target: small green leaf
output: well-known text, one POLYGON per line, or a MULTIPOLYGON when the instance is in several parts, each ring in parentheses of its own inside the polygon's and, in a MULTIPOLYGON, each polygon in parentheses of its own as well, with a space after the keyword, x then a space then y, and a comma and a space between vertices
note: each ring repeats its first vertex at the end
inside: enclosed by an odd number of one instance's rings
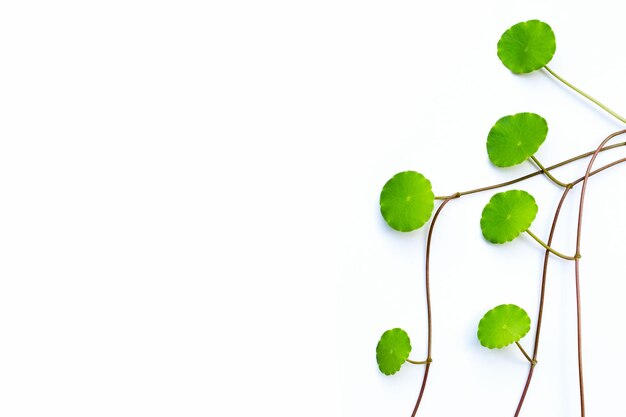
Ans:
POLYGON ((402 365, 408 358, 411 351, 410 339, 406 332, 399 328, 394 328, 383 333, 378 343, 376 350, 376 357, 380 371, 386 375, 392 375, 399 371, 402 365))
POLYGON ((414 171, 405 171, 394 175, 383 187, 380 197, 380 208, 382 215, 387 223, 394 229, 403 232, 408 232, 422 227, 430 217, 434 206, 434 196, 430 181, 421 174, 414 171))
POLYGON ((524 309, 512 304, 506 304, 498 306, 487 312, 479 322, 477 336, 481 344, 489 349, 498 348, 502 348, 510 344, 518 341, 527 334, 530 329, 530 318, 524 309))
POLYGON ((554 33, 549 25, 538 20, 530 20, 530 21, 518 23, 504 32, 497 45, 497 52, 498 56, 502 62, 508 69, 517 74, 528 73, 541 68, 549 63, 553 56, 556 50, 556 42, 554 33))
POLYGON ((487 151, 490 159, 493 164, 499 167, 509 167, 522 163, 535 153, 546 139, 548 131, 548 126, 546 120, 542 117, 534 113, 525 112, 507 116, 500 118, 491 129, 488 135, 487 142, 487 151))
POLYGON ((526 192, 521 190, 509 190, 509 191, 498 193, 493 196, 483 210, 480 224, 483 236, 490 242, 500 244, 513 240, 520 234, 528 229, 536 216, 538 211, 538 207, 533 196, 526 192))

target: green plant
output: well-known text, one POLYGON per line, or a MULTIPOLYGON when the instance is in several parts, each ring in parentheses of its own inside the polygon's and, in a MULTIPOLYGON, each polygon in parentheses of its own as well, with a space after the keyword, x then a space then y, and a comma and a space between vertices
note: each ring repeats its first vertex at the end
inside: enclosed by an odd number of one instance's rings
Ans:
MULTIPOLYGON (((610 140, 626 132, 622 130, 613 133, 604 139, 596 148, 545 168, 534 155, 548 137, 548 124, 544 118, 534 113, 525 112, 501 117, 487 134, 486 147, 490 161, 497 167, 509 167, 528 161, 538 168, 534 172, 505 182, 443 196, 436 196, 428 179, 418 172, 406 171, 396 174, 384 185, 380 197, 380 210, 386 222, 395 230, 407 232, 422 228, 431 218, 426 239, 425 278, 428 334, 427 339, 427 357, 420 361, 408 360, 411 347, 409 337, 404 330, 395 328, 384 332, 377 346, 376 357, 381 372, 388 375, 396 373, 405 362, 425 366, 422 382, 412 416, 416 415, 424 394, 432 359, 432 316, 430 286, 430 259, 432 236, 437 219, 447 204, 464 196, 514 185, 541 174, 564 190, 554 213, 551 229, 545 242, 531 231, 530 227, 539 209, 533 196, 524 190, 509 190, 494 194, 483 209, 480 225, 485 240, 495 244, 504 244, 525 233, 545 249, 539 299, 539 308, 535 322, 535 339, 532 354, 528 354, 519 342, 531 329, 531 319, 521 307, 510 304, 500 305, 487 312, 478 325, 477 338, 482 345, 490 349, 502 348, 515 343, 530 365, 527 378, 514 415, 519 415, 536 366, 545 298, 548 263, 551 255, 575 263, 575 275, 577 314, 579 393, 581 417, 585 415, 580 298, 580 265, 581 234, 584 202, 589 178, 620 163, 625 162, 626 158, 618 159, 597 169, 592 169, 599 153, 626 145, 626 141, 608 146, 610 140), (581 184, 578 214, 575 253, 571 255, 562 254, 551 246, 563 204, 571 190, 581 184), (590 158, 584 176, 569 182, 562 182, 552 175, 553 170, 585 158, 590 158), (435 201, 441 201, 433 216, 435 201)), ((523 74, 541 69, 598 106, 625 124, 626 120, 598 101, 566 81, 547 66, 557 49, 554 32, 549 25, 537 19, 516 24, 504 32, 497 45, 497 54, 503 64, 515 74, 523 74)))

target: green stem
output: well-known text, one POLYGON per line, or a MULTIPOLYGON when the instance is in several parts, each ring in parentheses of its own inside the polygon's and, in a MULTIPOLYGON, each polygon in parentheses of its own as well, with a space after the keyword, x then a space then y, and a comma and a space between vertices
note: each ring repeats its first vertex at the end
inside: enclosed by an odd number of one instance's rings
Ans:
POLYGON ((581 255, 571 256, 563 255, 563 254, 555 250, 549 246, 545 243, 538 237, 528 229, 527 228, 526 232, 545 249, 549 251, 555 255, 563 259, 570 260, 575 260, 581 257, 579 256, 581 255))
POLYGON ((531 156, 532 161, 533 161, 550 180, 556 184, 564 188, 568 188, 568 184, 566 184, 556 179, 538 160, 535 156, 531 156))
POLYGON ((623 123, 626 123, 626 119, 619 115, 603 104, 594 98, 571 84, 558 75, 553 71, 552 71, 547 65, 543 67, 553 76, 558 80, 564 84, 584 97, 588 99, 607 112, 619 120, 623 123))
POLYGON ((536 364, 536 360, 535 362, 527 353, 523 348, 517 340, 515 343, 527 360, 532 364, 536 364))
POLYGON ((418 365, 422 365, 427 364, 432 362, 432 359, 429 358, 424 361, 415 361, 408 359, 406 359, 406 363, 407 362, 418 365))
MULTIPOLYGON (((497 184, 461 192, 446 196, 436 196, 435 200, 442 200, 455 199, 467 195, 495 189, 518 183, 544 173, 541 169, 533 173, 525 175, 509 181, 497 184)), ((549 171, 561 167, 589 156, 593 155, 596 151, 591 151, 576 156, 546 168, 545 171, 549 171)), ((601 152, 626 145, 626 142, 621 142, 613 145, 603 147, 601 152)))

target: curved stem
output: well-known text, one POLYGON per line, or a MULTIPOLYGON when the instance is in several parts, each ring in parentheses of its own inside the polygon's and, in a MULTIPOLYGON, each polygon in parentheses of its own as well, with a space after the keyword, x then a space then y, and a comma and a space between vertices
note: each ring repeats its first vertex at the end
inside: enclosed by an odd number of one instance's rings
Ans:
MULTIPOLYGON (((546 250, 544 257, 539 308, 537 319, 537 324, 532 358, 534 362, 531 362, 527 379, 520 398, 514 417, 518 417, 520 413, 527 393, 529 388, 537 361, 538 351, 543 315, 548 263, 551 251, 546 250)), ((583 176, 570 184, 570 186, 565 189, 555 212, 551 228, 548 239, 547 244, 551 245, 563 204, 569 192, 574 186, 583 181, 588 176, 583 176)), ((626 158, 621 158, 590 172, 588 178, 620 163, 626 162, 626 158)))
POLYGON ((432 362, 432 359, 427 359, 423 361, 415 361, 408 359, 406 359, 406 362, 410 362, 409 363, 418 365, 427 364, 432 362))
MULTIPOLYGON (((585 407, 584 388, 583 373, 582 350, 581 307, 580 284, 580 261, 577 257, 575 261, 575 278, 576 294, 577 316, 577 337, 578 359, 579 381, 580 402, 581 412, 581 417, 585 417, 585 407)), ((626 133, 626 130, 621 130, 610 135, 604 139, 590 159, 582 184, 580 196, 576 241, 576 253, 580 254, 583 212, 585 195, 589 178, 591 175, 592 168, 595 161, 603 146, 614 137, 626 133)))
MULTIPOLYGON (((542 322, 546 287, 548 262, 550 258, 550 251, 546 249, 544 256, 544 260, 541 283, 541 288, 536 330, 534 343, 532 360, 530 366, 528 376, 515 412, 514 417, 518 417, 530 385, 537 361, 539 342, 542 322)), ((555 212, 551 228, 548 239, 547 244, 551 245, 562 206, 572 186, 565 188, 555 212)))
POLYGON ((574 260, 579 258, 581 256, 578 254, 575 256, 570 256, 564 255, 561 253, 552 248, 545 243, 538 237, 528 229, 527 228, 526 233, 527 233, 544 248, 560 258, 568 260, 574 260))
MULTIPOLYGON (((530 174, 525 175, 509 181, 497 184, 461 192, 446 196, 436 196, 435 199, 439 200, 443 200, 457 198, 467 195, 490 190, 499 188, 514 184, 531 178, 541 174, 545 171, 550 171, 587 157, 593 155, 595 151, 589 151, 548 167, 530 174)), ((626 142, 623 142, 602 148, 601 152, 626 145, 626 142)))
POLYGON ((531 156, 532 161, 536 164, 538 168, 540 168, 543 173, 553 182, 558 185, 564 188, 566 188, 568 185, 556 179, 538 160, 535 156, 531 156))
MULTIPOLYGON (((626 162, 626 158, 621 158, 601 167, 595 170, 591 171, 589 177, 594 176, 594 175, 621 163, 626 162)), ((570 185, 574 186, 583 181, 585 177, 582 177, 577 180, 571 183, 573 184, 570 185)))
POLYGON ((551 75, 564 84, 584 97, 591 101, 598 106, 604 110, 623 123, 626 123, 626 119, 621 116, 594 98, 571 84, 565 80, 557 74, 546 65, 544 67, 551 75))
POLYGON ((533 363, 533 359, 531 359, 531 358, 526 352, 518 341, 515 342, 515 343, 520 350, 524 356, 531 364, 533 363))
MULTIPOLYGON (((582 348, 582 330, 581 326, 582 318, 581 307, 580 284, 580 279, 579 260, 576 258, 575 265, 575 278, 576 300, 577 333, 577 342, 578 362, 579 384, 580 407, 581 411, 581 417, 585 417, 585 407, 584 384, 583 371, 582 348)), ((582 204, 579 213, 580 215, 582 212, 582 204)), ((583 196, 581 192, 581 202, 583 196)), ((582 220, 582 217, 578 218, 582 220)))
POLYGON ((432 360, 432 320, 430 294, 430 257, 431 243, 434 227, 438 217, 442 210, 452 198, 444 200, 435 213, 429 227, 426 248, 425 271, 426 300, 427 306, 428 337, 427 340, 427 356, 423 378, 419 394, 414 408, 411 417, 415 417, 424 393, 432 360))

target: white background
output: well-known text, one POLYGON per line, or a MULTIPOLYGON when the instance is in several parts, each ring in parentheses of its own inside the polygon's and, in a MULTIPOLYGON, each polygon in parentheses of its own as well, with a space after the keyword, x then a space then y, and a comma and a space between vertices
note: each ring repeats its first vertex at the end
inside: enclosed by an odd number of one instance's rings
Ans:
MULTIPOLYGON (((411 334, 414 359, 422 359, 426 349, 423 280, 425 229, 403 235, 388 228, 377 211, 380 188, 394 173, 412 168, 428 176, 439 195, 506 180, 532 171, 530 164, 499 171, 489 164, 484 145, 488 129, 501 116, 527 110, 546 117, 551 131, 537 156, 546 166, 590 149, 621 125, 541 72, 515 77, 496 58, 496 44, 503 30, 520 21, 537 18, 552 24, 558 40, 552 68, 617 111, 626 112, 623 6, 620 1, 438 2, 321 0, 317 1, 1 1, 0 5, 0 416, 409 416, 424 368, 407 365, 392 378, 379 374, 374 349, 382 331, 400 326, 411 334)), ((477 322, 487 310, 501 303, 517 303, 536 319, 542 250, 525 236, 506 246, 489 246, 481 236, 478 222, 489 193, 452 201, 441 216, 433 242, 432 285, 434 323, 433 365, 420 416, 512 416, 529 367, 514 348, 492 352, 479 346, 475 336, 477 322)), ((582 269, 585 365, 589 416, 621 415, 624 334, 621 323, 623 296, 624 166, 592 179, 585 214, 582 269)), ((535 375, 522 416, 578 416, 573 264, 554 259, 548 284, 544 331, 535 375)), ((542 177, 523 184, 537 199, 541 210, 531 229, 545 238, 560 191, 542 177)), ((554 247, 572 254, 577 191, 567 203, 554 247)), ((583 164, 554 172, 567 181, 581 175, 583 164)), ((533 330, 522 342, 531 351, 533 330)), ((602 161, 625 156, 618 149, 602 161)))

